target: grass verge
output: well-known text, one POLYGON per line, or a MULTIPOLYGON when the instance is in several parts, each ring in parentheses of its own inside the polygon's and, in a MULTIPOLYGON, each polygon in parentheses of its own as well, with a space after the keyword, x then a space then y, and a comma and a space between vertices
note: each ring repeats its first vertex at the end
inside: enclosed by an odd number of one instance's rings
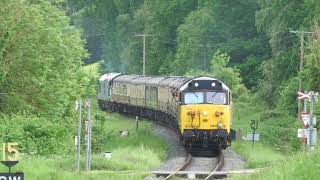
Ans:
POLYGON ((234 176, 233 179, 263 180, 278 179, 286 179, 290 180, 293 179, 318 180, 319 178, 319 173, 318 169, 320 168, 320 151, 319 148, 316 152, 312 153, 302 153, 304 152, 297 153, 293 156, 287 159, 287 161, 280 161, 276 163, 272 166, 268 167, 257 173, 253 174, 249 176, 234 176))
POLYGON ((246 160, 245 167, 246 168, 259 168, 266 167, 270 166, 279 161, 284 161, 287 157, 281 153, 277 151, 275 151, 271 148, 268 146, 264 144, 255 142, 255 143, 252 149, 252 143, 248 142, 236 142, 232 144, 232 149, 233 149, 238 153, 246 160))
MULTIPOLYGON (((257 105, 253 106, 246 103, 237 103, 233 106, 234 112, 234 118, 232 126, 235 130, 242 129, 242 136, 246 137, 247 133, 252 131, 250 127, 251 120, 259 120, 259 123, 257 131, 260 135, 260 141, 256 141, 252 149, 252 142, 250 142, 243 140, 239 142, 233 142, 232 147, 235 151, 241 155, 246 161, 245 168, 258 168, 267 167, 271 166, 280 161, 284 161, 288 158, 291 153, 291 148, 284 149, 286 143, 280 144, 275 140, 274 140, 271 134, 273 131, 280 132, 283 127, 279 127, 276 122, 279 122, 278 116, 276 115, 265 117, 267 113, 271 113, 262 105, 257 105)), ((274 134, 274 136, 278 136, 278 134, 274 134)))
POLYGON ((250 105, 246 103, 236 103, 234 106, 234 115, 233 128, 237 130, 237 129, 241 128, 244 136, 251 131, 250 126, 250 120, 259 120, 259 127, 257 131, 260 133, 260 141, 255 143, 253 150, 251 146, 251 142, 243 141, 233 143, 232 148, 242 156, 247 161, 245 165, 248 168, 263 168, 261 171, 249 176, 234 176, 230 179, 267 179, 319 179, 318 173, 316 170, 320 165, 320 152, 318 149, 316 152, 309 154, 302 152, 301 145, 298 138, 296 136, 296 132, 300 125, 296 118, 278 111, 276 110, 269 110, 262 105, 250 105))

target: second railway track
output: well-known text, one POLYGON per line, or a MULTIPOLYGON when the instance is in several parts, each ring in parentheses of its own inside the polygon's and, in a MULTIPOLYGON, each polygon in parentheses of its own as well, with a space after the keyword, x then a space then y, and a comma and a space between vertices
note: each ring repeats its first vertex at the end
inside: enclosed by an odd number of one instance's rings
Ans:
POLYGON ((222 152, 221 151, 217 157, 195 157, 190 154, 188 154, 184 163, 179 167, 172 172, 168 173, 169 172, 159 172, 158 176, 159 175, 168 174, 164 179, 166 180, 170 179, 175 176, 185 176, 193 178, 199 178, 207 180, 211 179, 215 177, 215 172, 219 171, 223 168, 224 164, 224 157, 222 152))

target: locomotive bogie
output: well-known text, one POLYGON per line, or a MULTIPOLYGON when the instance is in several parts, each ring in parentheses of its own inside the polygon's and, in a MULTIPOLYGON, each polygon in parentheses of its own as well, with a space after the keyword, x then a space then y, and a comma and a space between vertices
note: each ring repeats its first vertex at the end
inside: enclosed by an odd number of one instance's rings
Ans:
POLYGON ((223 129, 208 130, 204 130, 186 129, 182 135, 183 143, 187 149, 191 152, 208 151, 214 151, 222 149, 226 149, 230 144, 229 137, 227 130, 223 129))

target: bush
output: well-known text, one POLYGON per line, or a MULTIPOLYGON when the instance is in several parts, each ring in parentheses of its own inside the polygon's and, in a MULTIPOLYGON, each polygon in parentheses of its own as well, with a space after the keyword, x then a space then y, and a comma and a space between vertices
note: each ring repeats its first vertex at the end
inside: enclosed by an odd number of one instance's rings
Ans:
POLYGON ((280 86, 277 98, 278 97, 276 102, 277 106, 277 109, 288 112, 292 114, 295 114, 297 111, 297 103, 296 96, 298 78, 291 78, 280 86))
POLYGON ((262 138, 265 143, 273 145, 273 147, 277 150, 279 150, 285 152, 290 152, 295 151, 299 149, 301 145, 299 141, 299 138, 296 137, 297 129, 299 127, 299 123, 297 119, 291 116, 285 114, 278 111, 273 110, 271 111, 266 111, 265 113, 261 113, 260 118, 263 123, 264 121, 264 126, 261 126, 261 130, 260 128, 262 138))
POLYGON ((103 150, 104 144, 106 144, 109 135, 105 129, 105 123, 106 121, 105 114, 99 111, 95 111, 93 112, 92 121, 93 122, 92 129, 92 142, 91 140, 92 150, 94 152, 100 152, 103 150))
POLYGON ((54 154, 67 154, 71 152, 74 146, 73 137, 73 131, 70 131, 71 126, 67 122, 63 122, 58 120, 54 120, 48 121, 46 118, 22 114, 23 115, 5 115, 1 114, 0 117, 0 142, 17 142, 19 145, 19 151, 24 154, 31 155, 43 155, 48 156, 54 154))

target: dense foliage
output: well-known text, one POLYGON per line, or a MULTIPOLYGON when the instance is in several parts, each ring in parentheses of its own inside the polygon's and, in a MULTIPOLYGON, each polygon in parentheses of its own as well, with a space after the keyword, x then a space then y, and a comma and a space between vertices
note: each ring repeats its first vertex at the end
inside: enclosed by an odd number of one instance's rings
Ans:
POLYGON ((35 1, 21 0, 4 0, 0 2, 0 121, 0 143, 5 142, 18 142, 21 153, 36 155, 47 155, 59 153, 64 154, 72 152, 74 129, 72 117, 75 99, 85 94, 85 87, 89 81, 83 80, 84 73, 81 69, 83 61, 87 53, 85 49, 84 41, 79 30, 70 24, 69 17, 65 15, 65 11, 58 6, 59 1, 49 1, 39 0, 35 1))
POLYGON ((63 122, 58 119, 50 119, 53 121, 48 121, 47 117, 41 117, 32 115, 20 114, 11 116, 5 115, 0 115, 1 122, 0 123, 0 137, 1 142, 17 142, 19 145, 19 151, 24 154, 33 155, 45 155, 49 156, 55 154, 67 154, 73 152, 72 146, 73 142, 73 132, 69 129, 73 129, 69 123, 63 122))
POLYGON ((248 0, 227 1, 223 0, 212 1, 180 0, 164 1, 160 0, 134 1, 128 1, 112 0, 110 1, 71 1, 72 7, 74 7, 73 19, 76 24, 84 28, 88 41, 88 47, 92 55, 87 61, 89 63, 103 59, 105 62, 104 72, 117 71, 131 73, 141 73, 142 57, 142 38, 134 35, 141 34, 151 35, 146 38, 146 44, 147 74, 157 75, 160 74, 169 74, 182 75, 191 70, 209 70, 211 59, 215 52, 219 50, 230 55, 230 61, 229 65, 233 66, 237 65, 246 85, 251 88, 259 84, 262 75, 259 71, 259 64, 270 57, 270 50, 265 33, 257 31, 255 25, 255 13, 259 8, 256 1, 248 0))
POLYGON ((63 117, 69 115, 70 103, 74 103, 75 98, 83 93, 80 85, 81 73, 80 68, 82 64, 82 60, 85 56, 84 42, 80 37, 80 31, 69 25, 69 18, 60 10, 46 1, 34 1, 6 0, 0 2, 0 95, 1 111, 13 113, 22 111, 46 115, 53 117, 63 117))

